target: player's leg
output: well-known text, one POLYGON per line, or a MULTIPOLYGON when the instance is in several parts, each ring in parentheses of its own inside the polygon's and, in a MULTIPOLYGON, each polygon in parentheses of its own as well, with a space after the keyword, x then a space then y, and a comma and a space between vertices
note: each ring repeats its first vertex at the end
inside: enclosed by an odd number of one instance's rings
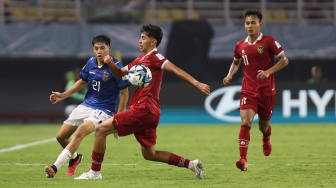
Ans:
POLYGON ((141 145, 141 149, 143 157, 147 160, 161 162, 180 167, 188 168, 192 170, 199 179, 203 179, 207 176, 206 175, 202 162, 198 159, 192 161, 188 159, 170 152, 166 151, 159 150, 155 150, 155 146, 144 147, 146 146, 141 145))
MULTIPOLYGON (((71 141, 59 156, 54 165, 59 166, 58 169, 68 160, 70 156, 76 152, 80 145, 82 141, 87 135, 91 134, 95 130, 95 126, 94 124, 91 120, 87 120, 81 125, 79 127, 73 135, 71 141)), ((77 166, 78 166, 83 159, 83 158, 82 154, 77 154, 76 158, 70 160, 66 174, 66 176, 72 176, 76 171, 77 166)))
POLYGON ((250 140, 250 130, 252 126, 252 122, 254 117, 256 113, 254 110, 250 109, 241 109, 240 112, 240 114, 242 122, 239 133, 238 138, 239 150, 240 158, 236 163, 237 168, 243 171, 246 171, 248 166, 247 163, 247 159, 248 147, 250 140))
POLYGON ((263 142, 262 148, 263 146, 263 152, 265 156, 269 156, 271 153, 272 149, 271 138, 270 139, 271 133, 271 127, 269 123, 269 121, 264 120, 260 118, 259 119, 259 129, 262 133, 263 134, 262 139, 262 144, 263 142))
POLYGON ((260 130, 262 134, 263 152, 265 156, 269 156, 271 154, 272 148, 271 139, 270 139, 272 131, 271 126, 269 123, 272 115, 272 111, 274 107, 275 101, 275 96, 266 96, 268 97, 263 97, 262 102, 262 104, 261 102, 258 109, 259 123, 259 130, 260 130))
POLYGON ((71 135, 76 131, 77 127, 69 124, 64 123, 61 127, 56 134, 56 139, 62 147, 63 148, 64 148, 70 143, 71 139, 71 135))
POLYGON ((89 172, 85 173, 84 172, 81 176, 74 178, 78 180, 85 179, 102 179, 101 171, 100 173, 102 163, 104 159, 104 156, 106 148, 106 137, 110 134, 117 133, 118 131, 113 127, 112 122, 114 117, 111 117, 97 126, 95 130, 95 135, 94 146, 91 157, 92 159, 91 168, 89 172))
POLYGON ((188 159, 170 152, 166 151, 159 150, 155 150, 155 146, 157 137, 156 131, 159 121, 159 116, 151 113, 146 113, 142 115, 144 120, 142 123, 145 125, 144 128, 135 131, 134 134, 137 140, 140 144, 143 157, 147 160, 167 163, 168 164, 191 169, 199 179, 204 179, 206 175, 201 160, 195 160, 191 161, 188 159))
MULTIPOLYGON (((81 125, 74 133, 70 142, 62 151, 58 157, 53 165, 49 166, 46 167, 46 173, 50 175, 47 176, 50 178, 55 176, 57 172, 61 167, 75 152, 78 148, 81 142, 84 138, 87 135, 93 132, 94 132, 94 125, 91 121, 87 121, 81 125)), ((70 176, 74 174, 79 163, 82 161, 83 157, 81 154, 77 154, 77 156, 69 161, 69 166, 66 175, 70 176)))
MULTIPOLYGON (((80 144, 85 137, 89 134, 95 131, 95 127, 100 123, 105 121, 111 117, 111 116, 100 110, 93 110, 90 114, 90 116, 83 121, 85 121, 77 130, 74 134, 72 140, 68 145, 66 148, 68 151, 72 153, 72 154, 76 152, 80 145, 80 144)), ((66 174, 68 176, 72 176, 75 172, 78 165, 82 160, 83 158, 81 154, 77 154, 79 155, 75 158, 69 161, 69 165, 66 174)))
MULTIPOLYGON (((64 123, 56 135, 56 138, 58 141, 62 146, 64 149, 71 141, 70 136, 77 130, 78 126, 82 124, 84 119, 87 118, 93 109, 87 107, 82 105, 78 105, 78 107, 72 111, 72 112, 69 116, 64 122, 64 123)), ((56 173, 58 168, 60 168, 61 163, 54 162, 60 165, 56 165, 46 166, 44 170, 47 178, 51 178, 55 176, 56 173)), ((75 151, 71 156, 71 153, 67 150, 63 150, 61 154, 62 156, 69 155, 71 159, 74 159, 78 157, 77 153, 75 151), (66 154, 63 154, 62 153, 66 152, 66 154)), ((61 157, 59 156, 57 160, 61 157)), ((67 157, 65 161, 69 158, 67 157)))
MULTIPOLYGON (((64 123, 59 130, 56 135, 56 138, 58 142, 59 142, 62 147, 63 148, 64 148, 68 145, 71 140, 71 135, 76 131, 77 127, 78 126, 74 126, 64 123)), ((50 165, 52 166, 46 166, 44 169, 45 174, 46 172, 46 178, 52 178, 56 175, 57 171, 57 167, 54 165, 50 165)))

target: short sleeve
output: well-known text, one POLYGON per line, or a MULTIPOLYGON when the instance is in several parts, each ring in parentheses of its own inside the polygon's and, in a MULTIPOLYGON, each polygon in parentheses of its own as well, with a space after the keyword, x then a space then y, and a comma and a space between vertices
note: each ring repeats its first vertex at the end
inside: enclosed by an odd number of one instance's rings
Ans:
POLYGON ((239 47, 240 45, 239 44, 241 43, 237 42, 234 50, 234 58, 237 59, 241 59, 241 56, 239 52, 239 47))
POLYGON ((270 49, 274 54, 274 55, 278 56, 279 55, 284 51, 281 45, 272 37, 271 37, 269 42, 270 48, 270 49))
POLYGON ((90 58, 87 62, 85 66, 84 66, 80 72, 80 75, 79 75, 81 79, 87 82, 88 82, 89 74, 90 67, 90 63, 92 60, 92 58, 90 58))

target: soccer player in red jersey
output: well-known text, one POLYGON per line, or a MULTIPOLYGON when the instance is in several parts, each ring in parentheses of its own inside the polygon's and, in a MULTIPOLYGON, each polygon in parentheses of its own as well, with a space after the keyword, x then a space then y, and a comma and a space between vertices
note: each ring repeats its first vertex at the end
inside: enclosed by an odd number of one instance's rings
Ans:
POLYGON ((95 135, 94 148, 92 152, 92 162, 90 171, 74 179, 102 179, 101 170, 101 166, 103 161, 106 148, 106 136, 113 133, 118 133, 119 136, 125 136, 133 134, 141 146, 142 155, 146 160, 155 161, 166 163, 180 167, 189 168, 194 172, 195 176, 201 179, 205 178, 205 172, 201 160, 197 159, 192 161, 188 159, 170 152, 155 149, 156 139, 157 139, 156 130, 159 122, 161 111, 159 97, 162 79, 164 70, 171 72, 190 83, 206 95, 210 95, 210 87, 206 84, 200 82, 184 71, 176 66, 157 51, 157 47, 161 42, 163 34, 159 26, 151 25, 143 25, 141 29, 141 34, 139 42, 140 50, 145 53, 139 56, 129 64, 121 69, 114 65, 114 61, 112 57, 105 57, 105 63, 109 65, 114 75, 121 77, 127 74, 133 65, 145 64, 151 70, 152 74, 152 79, 149 85, 144 88, 139 88, 134 91, 129 103, 129 109, 123 112, 115 114, 114 116, 100 124, 95 131, 95 135))
POLYGON ((274 106, 276 93, 274 77, 274 73, 288 65, 288 60, 282 47, 272 36, 263 35, 260 31, 263 24, 262 21, 262 14, 257 10, 247 10, 245 13, 245 21, 244 23, 245 29, 248 35, 246 39, 241 40, 236 43, 234 54, 234 58, 228 73, 222 82, 226 85, 229 84, 233 76, 237 71, 241 63, 244 76, 242 82, 242 87, 240 101, 240 114, 242 122, 238 138, 240 158, 236 163, 237 168, 243 171, 247 171, 247 153, 250 140, 250 131, 255 114, 258 113, 258 118, 259 130, 262 132, 263 152, 265 156, 269 156, 272 150, 271 139, 270 141, 271 131, 270 121, 272 114, 272 110, 274 106), (276 56, 278 57, 278 62, 274 61, 276 56))

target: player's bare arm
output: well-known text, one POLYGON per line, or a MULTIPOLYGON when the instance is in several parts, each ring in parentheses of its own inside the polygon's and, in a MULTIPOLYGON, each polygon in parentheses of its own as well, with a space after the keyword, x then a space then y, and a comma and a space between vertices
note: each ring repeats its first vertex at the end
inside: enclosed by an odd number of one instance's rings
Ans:
POLYGON ((228 74, 223 80, 224 85, 226 85, 230 84, 230 83, 232 79, 234 74, 238 71, 241 61, 241 59, 236 59, 234 58, 229 70, 228 74))
POLYGON ((55 104, 61 101, 62 101, 70 96, 76 92, 80 91, 82 89, 87 86, 87 82, 81 79, 77 80, 74 85, 67 90, 62 93, 58 92, 56 92, 52 91, 52 94, 50 96, 50 102, 53 104, 55 104))
POLYGON ((190 83, 196 87, 202 92, 207 95, 210 95, 210 87, 208 85, 201 82, 200 82, 193 77, 189 74, 175 65, 169 61, 165 64, 165 65, 164 69, 171 72, 175 74, 184 80, 188 81, 190 83))
POLYGON ((120 99, 117 111, 117 113, 119 113, 125 110, 126 108, 126 106, 128 101, 129 95, 128 88, 127 88, 120 90, 120 99))
POLYGON ((263 70, 259 70, 258 73, 257 78, 266 79, 270 76, 269 75, 273 74, 278 71, 280 70, 289 64, 289 62, 287 57, 284 52, 283 54, 279 56, 279 61, 276 63, 269 69, 265 71, 263 70))
POLYGON ((128 73, 128 71, 125 66, 121 69, 115 65, 115 63, 113 59, 114 58, 109 55, 108 55, 104 57, 104 63, 109 65, 110 69, 114 75, 114 76, 118 78, 122 77, 128 73))

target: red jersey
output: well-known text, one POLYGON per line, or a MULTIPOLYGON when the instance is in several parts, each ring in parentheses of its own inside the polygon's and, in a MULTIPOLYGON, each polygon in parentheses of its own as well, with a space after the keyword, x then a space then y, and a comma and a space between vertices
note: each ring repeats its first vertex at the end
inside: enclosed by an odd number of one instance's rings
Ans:
POLYGON ((255 42, 253 43, 248 42, 248 36, 245 40, 241 40, 236 43, 234 54, 235 59, 242 59, 242 67, 244 75, 242 83, 242 93, 254 96, 268 96, 276 94, 274 78, 274 74, 271 74, 266 80, 256 78, 258 74, 258 70, 266 70, 272 67, 275 63, 275 56, 283 55, 284 51, 280 44, 271 36, 266 36, 261 33, 255 42))
POLYGON ((160 114, 160 102, 159 97, 164 69, 163 70, 164 64, 169 61, 158 52, 156 48, 149 52, 150 53, 140 55, 133 61, 127 65, 129 70, 132 66, 140 64, 145 64, 151 71, 152 75, 152 79, 150 83, 147 87, 143 88, 137 88, 134 92, 130 100, 129 104, 130 108, 142 108, 146 105, 152 113, 156 114, 160 114))

